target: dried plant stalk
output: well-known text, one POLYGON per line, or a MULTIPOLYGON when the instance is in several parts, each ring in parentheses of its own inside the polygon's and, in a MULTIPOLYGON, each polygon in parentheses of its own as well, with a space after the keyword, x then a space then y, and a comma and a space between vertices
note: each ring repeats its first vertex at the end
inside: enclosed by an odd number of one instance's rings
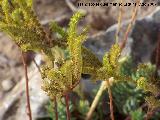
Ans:
MULTIPOLYGON (((119 39, 119 34, 121 29, 121 25, 123 16, 123 6, 120 6, 118 18, 118 28, 116 32, 116 43, 118 43, 119 39)), ((119 1, 123 4, 123 0, 119 1)))
POLYGON ((136 7, 134 7, 132 12, 131 21, 128 26, 123 39, 122 43, 120 47, 121 47, 121 50, 123 50, 126 44, 129 33, 132 27, 134 22, 135 22, 137 16, 139 5, 141 0, 136 0, 136 7))
POLYGON ((92 115, 99 101, 100 97, 101 97, 103 92, 106 88, 107 86, 106 85, 106 81, 102 81, 101 85, 93 101, 88 113, 87 112, 86 120, 91 120, 92 115))

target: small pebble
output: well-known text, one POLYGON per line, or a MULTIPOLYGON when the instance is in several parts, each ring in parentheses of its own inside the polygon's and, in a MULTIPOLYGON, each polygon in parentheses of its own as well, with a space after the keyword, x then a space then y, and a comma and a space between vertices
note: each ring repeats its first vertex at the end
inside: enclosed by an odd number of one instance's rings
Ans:
POLYGON ((14 86, 14 82, 10 79, 5 79, 7 80, 3 80, 1 84, 2 84, 3 91, 7 92, 7 91, 11 90, 14 86))

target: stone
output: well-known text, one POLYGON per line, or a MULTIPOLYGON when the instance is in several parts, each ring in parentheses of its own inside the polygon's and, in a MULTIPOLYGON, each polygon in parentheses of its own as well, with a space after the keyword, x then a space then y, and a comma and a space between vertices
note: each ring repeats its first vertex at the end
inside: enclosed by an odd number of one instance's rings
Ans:
POLYGON ((15 43, 9 38, 10 37, 2 33, 0 33, 0 53, 4 56, 12 61, 13 61, 18 64, 22 63, 21 62, 21 53, 19 49, 15 43))
POLYGON ((136 21, 135 25, 134 26, 133 30, 131 34, 131 36, 133 39, 132 45, 131 48, 131 55, 136 66, 138 63, 145 62, 150 62, 155 63, 155 50, 157 45, 158 39, 158 35, 160 31, 159 30, 160 26, 159 21, 156 20, 159 18, 160 18, 159 13, 160 15, 160 7, 156 7, 158 8, 151 14, 142 19, 136 21))
MULTIPOLYGON (((26 102, 25 85, 25 78, 23 78, 13 89, 7 96, 0 101, 0 120, 17 120, 28 119, 28 117, 26 113, 26 102)), ((30 101, 32 112, 33 120, 35 120, 39 118, 47 117, 46 106, 45 106, 46 104, 49 100, 48 96, 42 91, 41 86, 41 77, 37 69, 37 68, 32 65, 32 66, 29 70, 29 83, 30 97, 30 101)))
MULTIPOLYGON (((160 26, 159 22, 160 16, 160 7, 157 7, 156 10, 147 16, 143 18, 138 19, 133 26, 130 33, 129 33, 127 42, 125 47, 122 52, 122 56, 127 56, 129 55, 133 57, 135 64, 137 64, 141 62, 151 62, 151 58, 153 55, 153 53, 157 43, 157 37, 159 30, 160 26)), ((105 53, 110 49, 111 45, 115 43, 115 36, 117 29, 117 23, 109 28, 104 32, 101 32, 95 35, 88 38, 84 44, 87 48, 91 49, 99 58, 101 61, 104 54, 105 53)), ((121 30, 119 36, 119 42, 121 45, 126 28, 130 21, 128 20, 129 21, 124 21, 122 24, 121 30)))
POLYGON ((14 82, 10 79, 5 79, 7 80, 3 80, 1 84, 2 86, 3 91, 7 92, 7 91, 11 90, 14 86, 14 82))

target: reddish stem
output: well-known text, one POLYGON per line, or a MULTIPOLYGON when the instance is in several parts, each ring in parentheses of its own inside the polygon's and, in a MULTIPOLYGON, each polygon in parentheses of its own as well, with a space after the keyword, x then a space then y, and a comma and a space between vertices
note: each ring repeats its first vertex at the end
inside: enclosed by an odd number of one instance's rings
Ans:
POLYGON ((158 35, 158 41, 156 51, 156 72, 157 72, 160 66, 160 35, 158 35))
POLYGON ((57 120, 58 120, 58 115, 57 104, 57 100, 55 96, 54 103, 55 107, 54 105, 55 108, 54 108, 56 119, 57 120))
POLYGON ((65 98, 66 108, 67 120, 71 120, 69 108, 69 98, 68 94, 65 94, 65 98))
POLYGON ((24 67, 25 73, 26 87, 26 92, 27 106, 27 111, 28 109, 27 114, 29 116, 29 120, 32 120, 32 114, 30 105, 30 101, 29 90, 29 82, 28 73, 26 61, 24 55, 23 51, 22 53, 21 51, 23 65, 24 67))
POLYGON ((125 33, 124 38, 120 47, 122 52, 122 50, 123 50, 126 45, 129 33, 130 33, 131 29, 132 26, 136 19, 139 6, 140 2, 140 0, 136 0, 136 7, 133 9, 132 14, 131 21, 127 27, 127 29, 125 33))

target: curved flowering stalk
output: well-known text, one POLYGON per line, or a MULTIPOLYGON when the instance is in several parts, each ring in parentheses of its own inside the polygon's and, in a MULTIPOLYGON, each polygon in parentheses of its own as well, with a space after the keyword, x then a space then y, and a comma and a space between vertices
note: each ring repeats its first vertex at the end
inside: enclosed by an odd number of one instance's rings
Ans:
MULTIPOLYGON (((81 47, 82 63, 83 61, 82 68, 82 73, 85 74, 90 74, 92 76, 92 80, 96 80, 96 74, 97 68, 98 70, 101 66, 102 68, 102 64, 97 57, 93 52, 82 45, 81 47)), ((70 33, 68 34, 66 30, 61 27, 55 22, 51 22, 50 26, 52 31, 58 33, 61 37, 62 38, 57 41, 61 41, 59 42, 63 43, 64 46, 67 46, 67 43, 66 45, 67 41, 65 41, 69 38, 67 37, 70 33)), ((85 34, 87 30, 87 26, 85 29, 84 28, 82 33, 85 34)), ((72 37, 70 36, 71 39, 73 36, 73 38, 75 37, 74 34, 72 37)), ((75 28, 74 29, 75 31, 75 28)))
POLYGON ((117 78, 118 76, 118 71, 119 65, 118 60, 120 56, 120 51, 121 53, 120 48, 121 47, 117 44, 114 44, 111 48, 109 52, 104 55, 103 60, 103 65, 97 72, 97 79, 103 80, 107 80, 112 77, 117 78))
POLYGON ((82 63, 83 65, 82 58, 82 44, 86 38, 86 33, 77 34, 76 28, 79 20, 80 19, 84 16, 79 12, 77 12, 71 19, 67 33, 67 48, 69 52, 69 60, 65 60, 63 64, 59 67, 57 69, 49 67, 45 69, 45 66, 42 72, 42 75, 44 79, 43 82, 43 87, 42 85, 43 90, 47 92, 48 95, 52 98, 53 98, 56 96, 60 97, 61 96, 68 92, 70 90, 71 86, 81 79, 82 69, 82 63))
POLYGON ((114 120, 113 104, 112 91, 111 93, 110 83, 109 79, 113 78, 116 79, 120 77, 118 76, 120 76, 118 72, 119 72, 119 65, 118 60, 120 56, 121 50, 120 51, 120 47, 117 43, 113 45, 110 50, 109 53, 106 54, 103 59, 103 67, 99 69, 101 70, 98 71, 98 76, 104 80, 106 81, 106 86, 108 87, 108 91, 110 102, 110 109, 111 115, 110 115, 112 120, 114 120))

